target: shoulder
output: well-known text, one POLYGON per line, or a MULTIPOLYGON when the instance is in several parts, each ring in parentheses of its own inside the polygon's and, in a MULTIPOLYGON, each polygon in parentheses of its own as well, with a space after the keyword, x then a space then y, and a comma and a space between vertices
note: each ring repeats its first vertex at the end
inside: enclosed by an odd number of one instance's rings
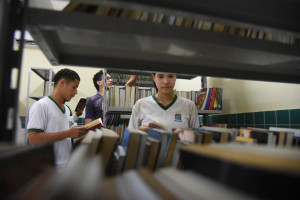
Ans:
POLYGON ((43 98, 37 101, 32 105, 34 106, 39 106, 50 105, 48 104, 52 101, 51 100, 47 95, 47 97, 43 97, 43 98))
POLYGON ((149 97, 145 97, 138 100, 137 101, 134 105, 133 109, 136 110, 136 109, 140 110, 144 108, 146 108, 150 106, 151 107, 154 101, 152 97, 153 96, 147 96, 149 97))
POLYGON ((191 100, 183 97, 177 96, 177 103, 181 105, 182 106, 192 109, 196 109, 196 107, 195 103, 191 100))
POLYGON ((32 106, 30 108, 30 112, 40 113, 44 112, 49 109, 50 109, 54 108, 51 106, 53 105, 51 101, 52 101, 49 97, 45 97, 41 99, 32 104, 32 106))
POLYGON ((140 104, 153 101, 153 99, 152 94, 151 96, 145 97, 138 100, 137 100, 136 104, 140 104))
POLYGON ((90 97, 88 97, 88 100, 94 100, 92 99, 102 98, 102 96, 98 94, 96 94, 90 97))
POLYGON ((95 95, 94 95, 90 97, 87 98, 87 103, 90 102, 96 101, 97 100, 102 99, 102 96, 97 94, 95 95))
POLYGON ((189 99, 183 97, 177 96, 177 101, 185 104, 194 104, 194 102, 189 99))

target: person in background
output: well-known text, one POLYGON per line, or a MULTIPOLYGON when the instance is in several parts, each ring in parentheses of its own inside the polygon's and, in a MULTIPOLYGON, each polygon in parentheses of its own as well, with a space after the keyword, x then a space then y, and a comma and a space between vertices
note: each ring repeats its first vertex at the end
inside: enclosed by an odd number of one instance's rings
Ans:
MULTIPOLYGON (((103 116, 102 105, 104 92, 103 83, 103 71, 101 70, 94 75, 93 80, 94 85, 97 91, 97 94, 88 98, 86 102, 86 106, 85 111, 86 111, 85 120, 85 124, 89 123, 96 119, 101 118, 103 121, 103 116)), ((107 126, 118 126, 120 123, 120 115, 118 114, 108 114, 107 117, 107 126)), ((111 89, 113 83, 110 75, 108 73, 107 75, 107 90, 111 89)))
POLYGON ((149 123, 157 121, 161 123, 170 131, 173 129, 177 129, 198 128, 199 126, 198 114, 196 106, 191 100, 185 98, 179 97, 174 93, 174 88, 176 80, 176 74, 158 73, 153 73, 152 76, 157 92, 156 94, 151 96, 140 99, 136 102, 133 108, 128 127, 130 128, 142 130, 147 131, 149 123))
POLYGON ((134 85, 136 82, 138 78, 138 76, 136 75, 131 75, 129 80, 126 82, 125 86, 130 86, 130 87, 134 85))
POLYGON ((70 111, 64 103, 71 100, 77 93, 77 89, 80 82, 80 77, 75 71, 68 69, 62 69, 55 74, 54 81, 54 88, 50 95, 39 100, 32 105, 29 112, 29 118, 27 127, 28 129, 28 139, 30 144, 36 144, 54 142, 54 149, 55 163, 58 170, 68 161, 71 151, 72 146, 71 143, 71 138, 77 138, 87 133, 86 132, 84 126, 75 126, 70 128, 69 124, 70 116, 70 111))

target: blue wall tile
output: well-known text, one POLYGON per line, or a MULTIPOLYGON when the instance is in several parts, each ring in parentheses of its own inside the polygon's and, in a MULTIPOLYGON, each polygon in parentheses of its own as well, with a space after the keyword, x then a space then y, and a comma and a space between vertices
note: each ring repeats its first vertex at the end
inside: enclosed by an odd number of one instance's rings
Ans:
POLYGON ((222 118, 222 123, 227 124, 229 124, 229 115, 223 115, 222 118))
POLYGON ((277 120, 277 124, 289 124, 289 110, 277 110, 276 112, 277 120))
POLYGON ((216 115, 215 118, 211 114, 209 118, 214 119, 214 123, 220 123, 227 124, 229 128, 236 127, 234 128, 247 127, 252 127, 263 128, 267 129, 270 127, 278 127, 295 128, 299 128, 300 126, 300 109, 295 109, 291 110, 278 110, 261 112, 249 113, 225 114, 227 115, 216 115))
POLYGON ((229 124, 236 124, 236 114, 230 114, 229 117, 229 124))
POLYGON ((266 111, 265 114, 265 123, 268 124, 276 124, 276 120, 275 111, 266 111))
POLYGON ((292 109, 294 110, 290 110, 290 124, 300 124, 300 109, 292 109))
POLYGON ((253 124, 254 120, 253 122, 253 113, 245 113, 245 124, 253 124))
POLYGON ((254 123, 257 124, 265 124, 264 119, 264 112, 255 112, 254 115, 254 123))
POLYGON ((237 114, 237 124, 242 125, 245 123, 245 119, 243 118, 245 118, 245 114, 244 113, 241 113, 237 114))

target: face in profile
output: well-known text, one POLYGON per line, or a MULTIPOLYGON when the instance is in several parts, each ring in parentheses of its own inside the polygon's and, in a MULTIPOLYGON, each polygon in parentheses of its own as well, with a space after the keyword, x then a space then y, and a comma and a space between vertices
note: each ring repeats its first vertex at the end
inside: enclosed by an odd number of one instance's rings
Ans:
POLYGON ((113 84, 113 82, 111 77, 108 73, 107 76, 107 86, 108 90, 110 88, 112 88, 113 84))
POLYGON ((64 97, 65 102, 66 101, 70 101, 77 93, 77 89, 79 86, 80 81, 77 79, 76 79, 73 81, 65 81, 65 79, 61 79, 63 80, 62 87, 62 93, 64 97))
POLYGON ((153 80, 155 83, 158 90, 158 92, 166 94, 171 93, 173 93, 173 91, 176 81, 176 76, 175 74, 159 73, 154 74, 156 75, 152 75, 153 80))
MULTIPOLYGON (((113 82, 111 77, 108 73, 107 75, 106 79, 107 77, 107 82, 106 83, 107 89, 108 89, 112 88, 113 84, 113 82)), ((97 83, 99 86, 100 87, 98 88, 103 87, 103 78, 101 81, 97 81, 97 83)))

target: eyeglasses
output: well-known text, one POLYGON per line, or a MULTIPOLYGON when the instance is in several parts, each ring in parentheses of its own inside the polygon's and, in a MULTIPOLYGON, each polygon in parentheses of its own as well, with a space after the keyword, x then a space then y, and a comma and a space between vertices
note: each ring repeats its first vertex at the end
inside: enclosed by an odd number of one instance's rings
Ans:
MULTIPOLYGON (((112 80, 112 77, 106 76, 107 81, 108 80, 112 80)), ((99 82, 101 80, 100 78, 99 82)))

